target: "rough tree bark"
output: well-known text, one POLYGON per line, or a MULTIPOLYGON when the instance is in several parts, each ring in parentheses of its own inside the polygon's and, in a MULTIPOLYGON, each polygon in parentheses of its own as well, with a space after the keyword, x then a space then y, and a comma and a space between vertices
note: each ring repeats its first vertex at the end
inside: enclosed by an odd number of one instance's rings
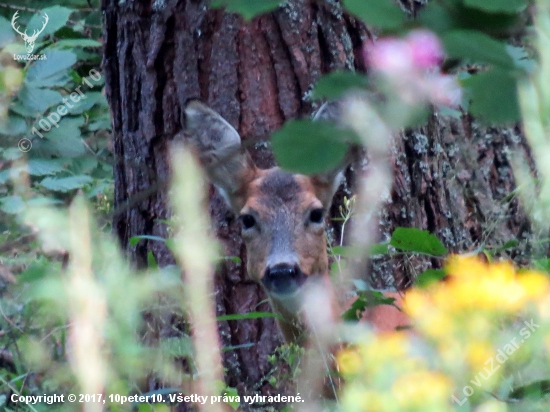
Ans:
MULTIPOLYGON (((143 240, 135 247, 128 246, 129 237, 139 235, 168 236, 166 225, 160 221, 170 216, 165 185, 169 177, 167 148, 169 143, 181 130, 181 109, 188 98, 199 97, 220 113, 239 131, 259 167, 273 166, 273 158, 266 144, 269 134, 291 118, 311 114, 312 107, 304 98, 317 79, 324 73, 340 68, 364 70, 359 48, 371 34, 362 24, 343 13, 338 1, 291 0, 281 9, 246 23, 238 16, 208 9, 203 0, 181 0, 125 2, 102 0, 105 19, 105 44, 104 67, 107 94, 112 113, 115 154, 115 207, 114 230, 132 260, 139 266, 145 265, 147 253, 152 252, 160 265, 174 264, 172 255, 163 243, 143 240)), ((488 233, 490 242, 500 242, 523 235, 530 228, 518 201, 505 199, 515 186, 508 156, 515 149, 527 154, 524 140, 517 130, 480 129, 468 115, 456 120, 432 116, 427 126, 397 136, 393 151, 395 181, 390 201, 380 216, 382 236, 386 236, 397 226, 424 228, 436 233, 452 251, 471 249, 488 233)), ((282 341, 272 319, 219 323, 223 345, 255 345, 224 353, 228 384, 237 387, 241 394, 274 392, 266 380, 271 366, 266 359, 282 341)), ((261 288, 247 278, 244 264, 226 263, 216 277, 216 301, 219 314, 269 310, 261 288)), ((225 248, 225 254, 246 258, 237 223, 220 197, 211 190, 210 210, 218 236, 225 248)), ((406 281, 423 269, 440 263, 411 258, 374 259, 372 266, 374 283, 385 286, 396 278, 406 281)), ((347 183, 338 195, 349 194, 354 172, 349 170, 347 183)), ((339 238, 339 227, 334 227, 334 238, 339 238)), ((337 201, 332 213, 337 213, 337 201)))

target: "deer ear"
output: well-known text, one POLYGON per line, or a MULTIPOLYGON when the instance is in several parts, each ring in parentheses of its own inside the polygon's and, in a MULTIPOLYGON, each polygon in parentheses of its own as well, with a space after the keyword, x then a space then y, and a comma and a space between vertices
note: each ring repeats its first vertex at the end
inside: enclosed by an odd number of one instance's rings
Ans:
MULTIPOLYGON (((347 152, 344 158, 336 168, 322 173, 310 176, 317 198, 321 201, 326 209, 330 207, 333 197, 343 178, 343 174, 347 167, 357 159, 360 151, 360 146, 350 144, 347 152)), ((313 118, 314 121, 328 121, 337 125, 341 125, 342 114, 344 102, 342 99, 337 101, 330 101, 323 104, 315 114, 313 118)))
POLYGON ((257 171, 252 160, 241 144, 241 139, 237 131, 222 117, 216 112, 197 100, 192 100, 186 104, 184 111, 184 118, 186 141, 190 142, 200 161, 209 179, 220 191, 234 211, 238 212, 244 205, 247 185, 255 178, 257 171))

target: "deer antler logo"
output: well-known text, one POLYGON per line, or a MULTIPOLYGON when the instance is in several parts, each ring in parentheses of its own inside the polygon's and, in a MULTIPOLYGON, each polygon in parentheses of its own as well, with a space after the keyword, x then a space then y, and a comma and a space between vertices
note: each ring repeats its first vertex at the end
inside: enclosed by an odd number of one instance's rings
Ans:
POLYGON ((18 25, 16 28, 16 21, 18 17, 18 11, 16 11, 12 19, 11 23, 13 28, 17 33, 21 35, 23 40, 24 40, 26 49, 29 54, 33 52, 35 46, 35 42, 39 35, 45 28, 49 20, 48 14, 44 13, 44 22, 42 28, 39 30, 34 30, 32 35, 28 35, 26 31, 24 32, 20 31, 20 27, 18 25))

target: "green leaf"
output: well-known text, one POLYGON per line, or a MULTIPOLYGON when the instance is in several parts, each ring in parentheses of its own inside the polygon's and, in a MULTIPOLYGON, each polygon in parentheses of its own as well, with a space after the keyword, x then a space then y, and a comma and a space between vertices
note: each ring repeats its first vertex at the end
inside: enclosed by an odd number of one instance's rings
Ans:
POLYGON ((358 293, 358 297, 352 304, 349 309, 344 312, 341 316, 342 319, 346 321, 357 321, 361 318, 363 313, 367 308, 376 306, 381 305, 392 305, 395 299, 386 297, 382 292, 369 290, 371 291, 362 291, 358 293))
POLYGON ((24 84, 19 92, 18 97, 23 105, 35 114, 41 114, 49 108, 62 102, 62 96, 59 92, 52 90, 44 89, 26 84, 24 84))
POLYGON ((234 351, 234 350, 250 348, 255 346, 257 344, 253 343, 244 343, 246 344, 233 345, 229 346, 225 346, 221 348, 221 352, 225 353, 226 352, 234 351))
POLYGON ((29 283, 43 279, 49 272, 50 264, 46 260, 40 261, 31 262, 28 268, 18 275, 17 278, 18 282, 29 283))
POLYGON ((399 227, 394 230, 389 244, 397 249, 401 250, 427 254, 435 256, 440 256, 446 254, 448 251, 436 236, 427 231, 414 228, 409 228, 399 227))
MULTIPOLYGON (((20 99, 16 99, 14 102, 12 99, 12 103, 10 107, 10 110, 14 113, 21 116, 26 117, 30 117, 34 118, 41 113, 38 113, 36 109, 33 109, 26 107, 20 99)), ((23 85, 24 89, 25 85, 23 85)))
POLYGON ((38 196, 39 197, 34 197, 26 201, 26 206, 39 207, 50 206, 64 204, 61 200, 50 197, 38 196))
POLYGON ((0 134, 10 136, 15 136, 24 134, 27 128, 26 122, 23 117, 16 115, 12 114, 8 114, 8 116, 0 117, 0 134))
POLYGON ((73 160, 70 165, 70 170, 75 174, 91 174, 98 165, 98 159, 95 157, 89 156, 78 158, 73 160))
POLYGON ((42 28, 44 21, 44 13, 48 15, 49 20, 43 31, 38 38, 42 38, 47 35, 55 33, 58 30, 66 25, 69 17, 73 10, 60 6, 47 7, 49 8, 42 9, 42 13, 33 15, 27 26, 27 30, 30 34, 34 29, 38 30, 42 28))
POLYGON ((64 170, 63 162, 57 159, 50 159, 34 158, 28 160, 28 172, 30 175, 37 176, 51 175, 64 170))
POLYGON ((13 214, 17 214, 25 210, 25 203, 20 196, 8 196, 0 199, 0 210, 6 213, 13 214))
POLYGON ((173 238, 169 238, 165 240, 165 243, 169 250, 173 252, 174 254, 176 251, 176 244, 174 239, 173 238))
POLYGON ((225 7, 227 12, 232 12, 241 14, 245 20, 250 20, 256 16, 262 14, 275 10, 285 1, 283 0, 213 0, 211 4, 211 8, 220 8, 225 7))
POLYGON ((140 236, 136 236, 130 237, 129 241, 129 245, 132 246, 136 246, 140 241, 144 239, 158 241, 165 243, 166 239, 159 236, 147 235, 138 235, 140 236))
POLYGON ((51 127, 49 131, 43 130, 40 127, 40 122, 35 124, 35 126, 47 139, 56 140, 63 142, 70 138, 80 138, 81 134, 80 128, 84 125, 85 121, 84 117, 80 116, 76 117, 60 117, 60 120, 57 122, 58 126, 57 128, 54 123, 57 119, 56 113, 52 115, 54 109, 44 116, 44 120, 49 123, 46 127, 51 127))
POLYGON ((46 52, 47 60, 37 60, 29 69, 25 81, 26 83, 43 87, 48 86, 51 81, 50 77, 53 76, 57 80, 60 75, 65 75, 68 73, 68 69, 76 63, 77 59, 73 52, 64 50, 51 50, 46 52))
POLYGON ((47 49, 54 48, 65 48, 88 47, 102 47, 101 43, 95 40, 87 38, 78 38, 74 39, 63 39, 58 41, 47 49))
MULTIPOLYGON (((81 114, 91 109, 94 105, 99 104, 106 102, 105 96, 104 96, 99 92, 85 92, 80 100, 76 104, 71 100, 68 101, 73 107, 69 109, 69 113, 74 114, 81 114)), ((108 105, 104 106, 108 108, 108 105)))
POLYGON ((467 7, 462 3, 458 1, 453 1, 454 4, 450 8, 448 2, 431 1, 421 10, 418 19, 420 25, 442 35, 443 35, 454 29, 470 29, 494 35, 498 35, 504 33, 508 33, 510 29, 517 25, 519 20, 519 14, 496 13, 490 13, 483 10, 471 7, 467 7))
POLYGON ((93 121, 89 123, 87 127, 89 131, 106 130, 111 130, 112 124, 111 125, 111 120, 109 115, 108 112, 99 116, 93 121))
POLYGON ((329 123, 320 121, 313 122, 309 120, 293 120, 288 122, 278 131, 273 135, 271 143, 274 155, 280 167, 295 173, 311 174, 323 172, 337 167, 343 159, 348 149, 346 141, 346 132, 329 123))
POLYGON ((509 240, 503 245, 495 249, 493 253, 499 253, 507 250, 512 249, 518 246, 519 242, 519 241, 515 239, 510 239, 512 240, 509 240))
POLYGON ((0 48, 1 48, 15 41, 15 33, 11 25, 11 22, 4 17, 0 15, 0 48))
POLYGON ((152 269, 154 270, 159 268, 158 264, 156 260, 152 251, 148 251, 147 256, 147 265, 148 269, 152 269))
POLYGON ((372 255, 379 255, 388 254, 389 250, 388 249, 388 243, 378 243, 380 244, 375 244, 371 246, 370 253, 372 255))
POLYGON ((23 153, 16 147, 12 147, 2 151, 2 157, 7 160, 14 160, 22 157, 23 153))
POLYGON ((513 60, 506 49, 506 44, 478 31, 470 30, 452 30, 442 35, 441 39, 448 56, 454 58, 458 58, 469 59, 474 62, 489 63, 508 68, 513 68, 514 64, 513 60))
POLYGON ((35 139, 33 143, 33 149, 40 149, 47 153, 63 157, 77 157, 86 153, 86 149, 80 137, 80 132, 79 130, 77 136, 64 135, 62 138, 49 140, 43 139, 35 139))
POLYGON ((344 0, 343 4, 348 11, 354 14, 369 25, 386 29, 396 29, 403 25, 405 18, 405 14, 392 0, 344 0))
POLYGON ((522 69, 528 73, 534 73, 536 66, 536 61, 530 58, 525 48, 521 47, 514 46, 507 44, 506 49, 509 54, 512 58, 516 67, 522 69))
POLYGON ((89 176, 80 175, 82 176, 75 176, 63 178, 56 178, 48 177, 42 180, 39 185, 47 189, 54 191, 63 192, 67 192, 84 187, 84 186, 93 182, 93 179, 89 176))
POLYGON ((224 395, 227 395, 230 400, 230 401, 226 403, 229 405, 236 411, 238 410, 240 406, 240 402, 235 401, 240 398, 238 396, 239 394, 236 388, 230 387, 226 387, 224 391, 224 395))
POLYGON ((520 113, 516 85, 516 79, 507 71, 495 68, 494 69, 474 75, 462 82, 464 87, 468 88, 470 92, 471 103, 469 109, 473 115, 478 117, 486 123, 495 123, 499 124, 517 121, 520 119, 520 113))
POLYGON ((4 184, 9 180, 10 176, 11 169, 5 169, 7 170, 0 171, 0 185, 2 185, 4 184))
POLYGON ((317 83, 312 93, 312 99, 337 99, 350 90, 356 88, 363 88, 367 83, 367 78, 360 74, 348 71, 335 71, 321 77, 317 83))
POLYGON ((516 13, 525 9, 527 5, 525 0, 464 0, 464 4, 468 6, 489 12, 497 12, 512 13, 516 13))
POLYGON ((224 315, 216 317, 217 322, 218 321, 244 320, 264 318, 276 318, 280 320, 283 320, 281 316, 275 313, 269 312, 250 312, 245 314, 232 314, 224 315))
POLYGON ((426 288, 432 284, 437 282, 444 278, 446 275, 445 271, 440 269, 427 269, 417 277, 413 285, 420 288, 426 288))
POLYGON ((422 8, 419 13, 418 20, 421 24, 423 26, 437 33, 444 33, 454 28, 456 22, 453 15, 450 10, 438 2, 430 2, 422 8))
POLYGON ((219 258, 219 260, 224 261, 230 261, 237 264, 241 264, 242 262, 241 258, 238 256, 223 256, 219 258))
POLYGON ((27 84, 34 86, 51 88, 56 87, 63 87, 67 85, 71 80, 69 70, 66 70, 55 73, 48 77, 43 79, 37 79, 30 81, 25 80, 27 84))
POLYGON ((543 258, 541 259, 537 259, 533 261, 533 264, 535 269, 545 271, 550 273, 550 259, 548 258, 543 258))
POLYGON ((367 299, 363 296, 359 296, 343 314, 342 312, 341 318, 345 321, 358 321, 362 316, 367 307, 367 299))
POLYGON ((509 395, 509 399, 515 399, 534 398, 539 399, 546 395, 550 393, 550 379, 544 379, 542 380, 535 381, 523 386, 515 388, 512 391, 509 395))

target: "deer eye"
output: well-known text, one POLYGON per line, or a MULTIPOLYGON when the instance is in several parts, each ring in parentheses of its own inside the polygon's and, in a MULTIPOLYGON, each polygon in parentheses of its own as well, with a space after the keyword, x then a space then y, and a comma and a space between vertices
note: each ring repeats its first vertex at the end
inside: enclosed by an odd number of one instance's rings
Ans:
POLYGON ((322 223, 324 219, 324 210, 321 208, 317 209, 315 209, 310 212, 310 221, 313 223, 322 223))
POLYGON ((241 216, 241 221, 244 229, 250 229, 255 226, 256 222, 255 218, 251 215, 249 214, 245 214, 241 216))

